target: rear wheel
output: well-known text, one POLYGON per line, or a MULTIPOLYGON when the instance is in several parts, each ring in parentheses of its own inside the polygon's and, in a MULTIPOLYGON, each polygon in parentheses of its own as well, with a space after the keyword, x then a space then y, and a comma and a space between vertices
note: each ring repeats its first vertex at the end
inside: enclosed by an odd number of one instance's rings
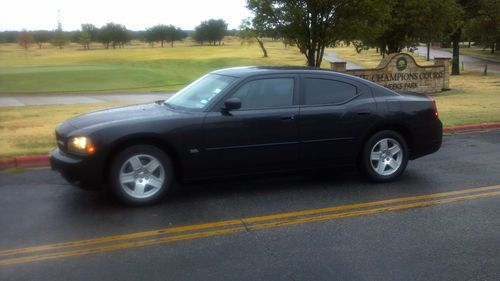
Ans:
POLYGON ((132 205, 146 205, 155 203, 162 199, 167 192, 172 187, 174 174, 173 171, 173 166, 171 161, 167 154, 157 147, 149 145, 135 145, 127 148, 118 154, 112 163, 110 179, 111 189, 118 199, 127 204, 132 205))
POLYGON ((408 160, 408 150, 407 145, 403 137, 395 131, 385 130, 374 134, 366 143, 363 149, 361 163, 361 167, 363 171, 371 180, 379 182, 385 182, 392 181, 403 173, 406 167, 408 160))

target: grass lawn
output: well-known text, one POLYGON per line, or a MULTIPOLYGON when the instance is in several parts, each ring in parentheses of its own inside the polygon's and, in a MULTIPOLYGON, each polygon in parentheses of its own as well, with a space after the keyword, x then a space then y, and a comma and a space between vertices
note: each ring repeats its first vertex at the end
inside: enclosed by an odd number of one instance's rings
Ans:
POLYGON ((466 71, 459 76, 451 76, 450 81, 451 91, 439 93, 434 96, 437 102, 440 117, 445 126, 471 124, 486 122, 500 122, 500 75, 493 75, 483 76, 480 72, 466 71))
POLYGON ((47 154, 50 150, 56 146, 54 130, 58 124, 71 117, 90 111, 116 106, 125 105, 120 103, 103 103, 99 104, 58 105, 14 107, 0 107, 0 134, 1 138, 0 147, 0 157, 4 157, 35 154, 47 154))
POLYGON ((299 53, 298 49, 293 47, 287 48, 280 42, 265 42, 269 53, 269 58, 263 58, 260 49, 257 44, 247 45, 241 45, 239 41, 229 40, 222 46, 197 46, 188 41, 177 45, 173 48, 167 47, 163 48, 159 47, 152 48, 147 45, 136 43, 129 45, 122 49, 103 49, 98 45, 99 49, 93 49, 89 51, 80 50, 80 45, 71 45, 61 50, 50 46, 39 49, 34 47, 25 50, 14 44, 0 44, 0 95, 29 93, 33 94, 42 93, 93 92, 101 93, 106 92, 133 92, 174 91, 193 80, 206 73, 216 69, 234 66, 253 65, 305 65, 304 56, 299 53))

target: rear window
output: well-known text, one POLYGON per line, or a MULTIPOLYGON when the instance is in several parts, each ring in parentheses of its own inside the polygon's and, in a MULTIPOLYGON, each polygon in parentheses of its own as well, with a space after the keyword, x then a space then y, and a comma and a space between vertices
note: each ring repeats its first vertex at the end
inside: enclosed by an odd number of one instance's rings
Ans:
POLYGON ((357 95, 357 88, 353 85, 343 82, 335 80, 324 79, 314 78, 304 78, 305 88, 305 96, 304 105, 311 105, 336 104, 343 103, 353 98, 357 95))

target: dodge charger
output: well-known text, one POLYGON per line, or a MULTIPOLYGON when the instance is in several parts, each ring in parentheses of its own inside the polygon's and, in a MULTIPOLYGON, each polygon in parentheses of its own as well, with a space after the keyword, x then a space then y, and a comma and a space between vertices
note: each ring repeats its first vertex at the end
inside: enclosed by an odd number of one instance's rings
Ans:
POLYGON ((98 189, 109 188, 116 197, 127 204, 142 205, 158 202, 172 187, 175 182, 200 179, 296 170, 333 169, 339 166, 358 167, 367 178, 376 182, 392 181, 402 174, 409 161, 434 152, 440 148, 442 139, 442 127, 434 100, 426 95, 411 93, 399 93, 360 78, 327 70, 291 67, 240 67, 214 71, 200 78, 164 101, 97 111, 69 119, 56 128, 57 148, 50 153, 51 166, 70 182, 85 188, 98 189))

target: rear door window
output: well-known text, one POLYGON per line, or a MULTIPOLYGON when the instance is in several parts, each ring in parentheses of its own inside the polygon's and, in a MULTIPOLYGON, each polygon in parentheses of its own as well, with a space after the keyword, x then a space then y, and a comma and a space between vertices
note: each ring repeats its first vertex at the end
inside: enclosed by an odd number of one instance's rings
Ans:
POLYGON ((318 78, 304 78, 304 99, 303 103, 306 105, 317 105, 340 104, 344 103, 352 99, 357 96, 357 87, 351 84, 344 82, 335 80, 318 78))

